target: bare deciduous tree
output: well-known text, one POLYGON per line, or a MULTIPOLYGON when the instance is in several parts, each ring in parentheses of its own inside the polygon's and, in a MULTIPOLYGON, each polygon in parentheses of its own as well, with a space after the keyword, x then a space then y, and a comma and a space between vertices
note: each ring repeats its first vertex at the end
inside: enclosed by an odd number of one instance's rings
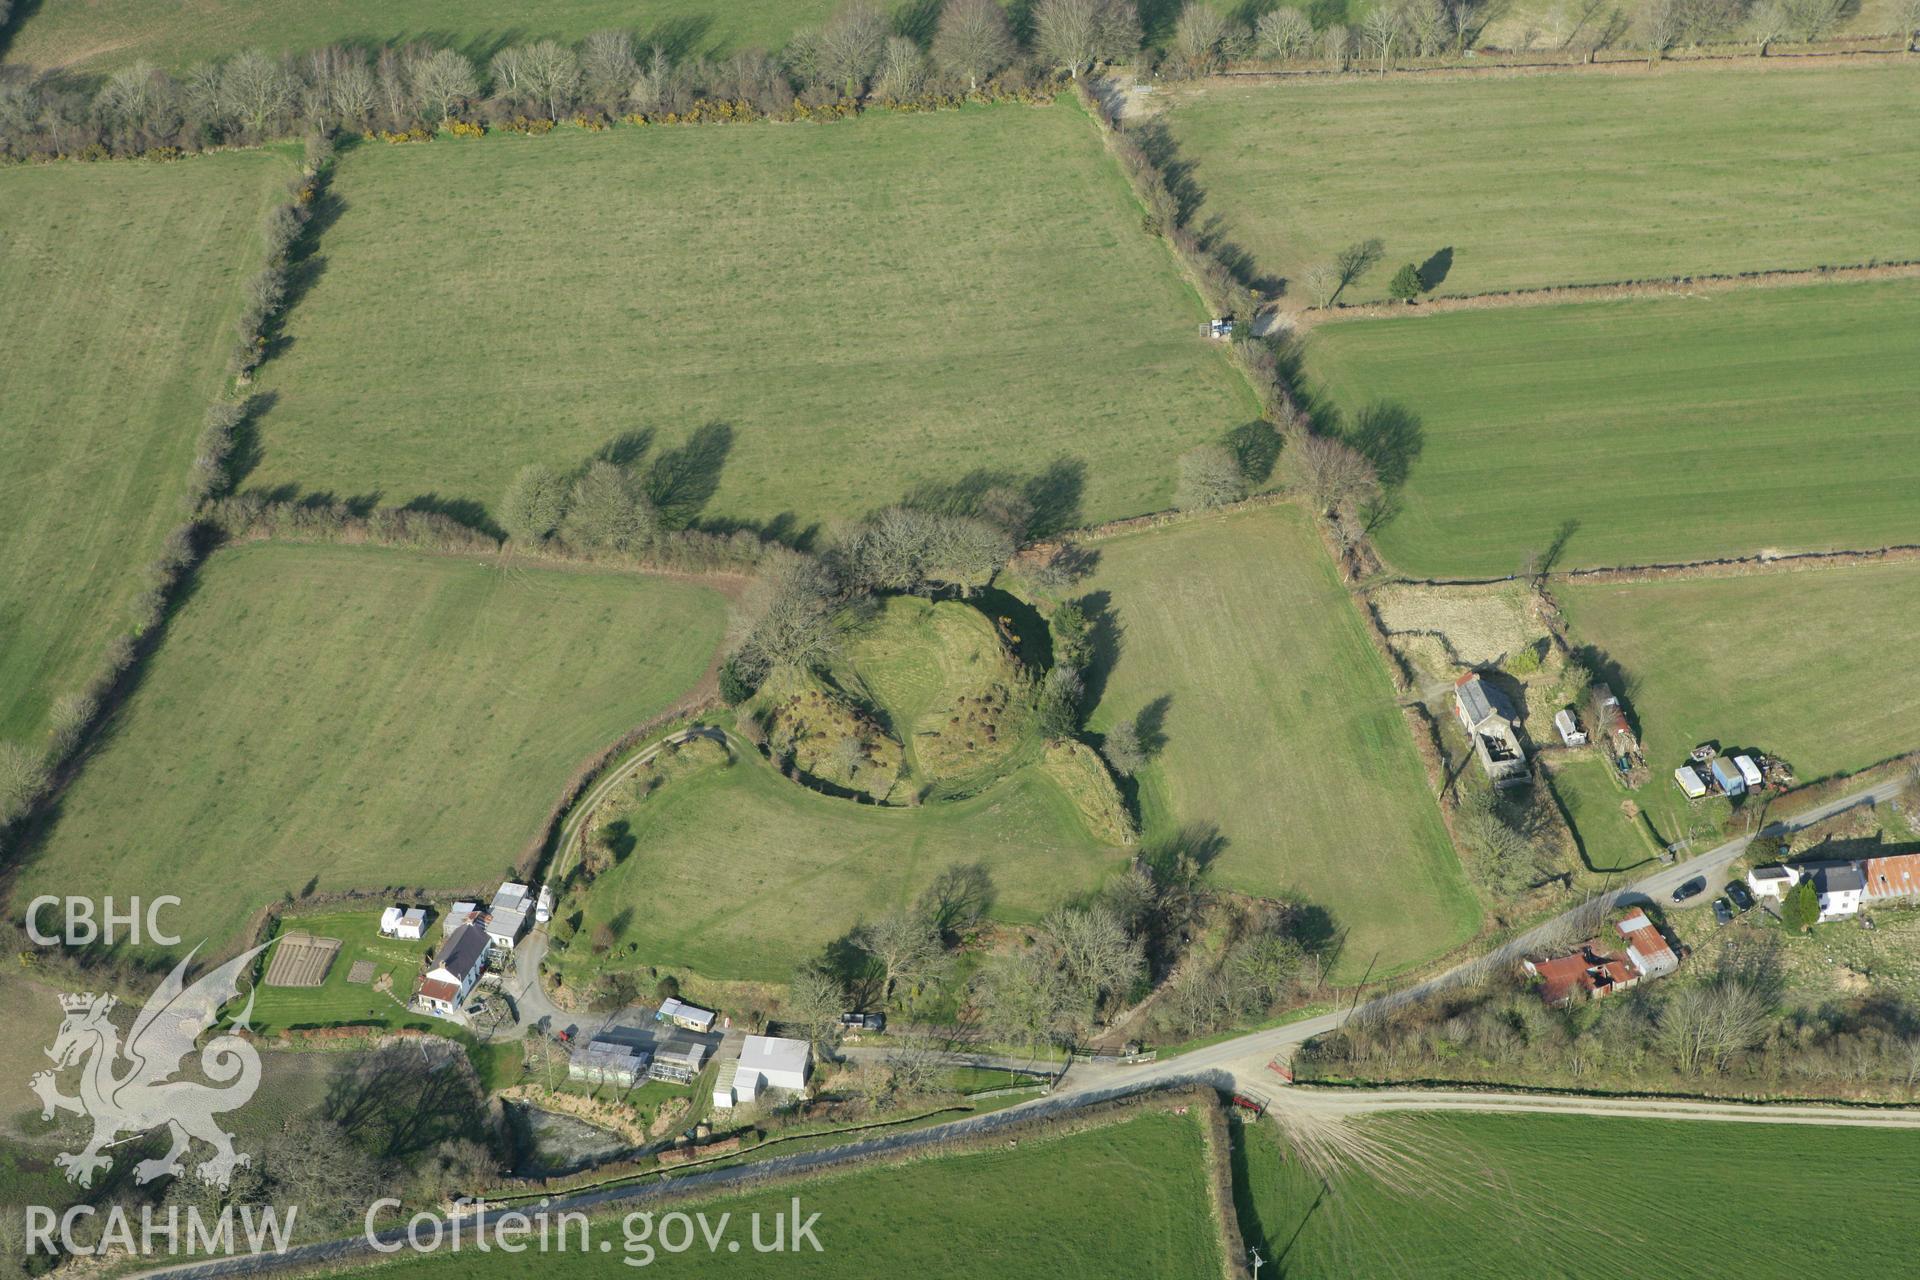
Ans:
POLYGON ((822 969, 813 965, 796 970, 790 983, 787 998, 781 1010, 781 1020, 786 1027, 799 1033, 815 1047, 816 1052, 825 1051, 837 1042, 841 1025, 840 1018, 846 1007, 846 996, 837 979, 822 969))
POLYGON ((888 102, 906 102, 918 97, 925 91, 928 78, 927 60, 916 43, 907 37, 892 36, 887 39, 875 83, 875 95, 888 102))
POLYGON ((1289 451, 1297 477, 1319 511, 1324 514, 1342 511, 1356 506, 1379 493, 1379 484, 1373 464, 1355 448, 1332 436, 1318 434, 1301 437, 1289 451))
POLYGON ((1201 510, 1215 508, 1240 500, 1247 495, 1247 480, 1238 460, 1231 449, 1222 444, 1204 444, 1184 452, 1179 459, 1179 474, 1173 502, 1179 510, 1201 510))
POLYGON ((1138 15, 1132 0, 1038 0, 1033 9, 1035 51, 1076 78, 1096 63, 1130 57, 1139 47, 1141 35, 1138 15))
POLYGON ((977 91, 981 80, 992 76, 1009 64, 1017 50, 1000 0, 950 0, 942 7, 931 50, 935 63, 944 73, 968 80, 970 91, 977 91))
POLYGON ((607 460, 595 460, 576 480, 569 495, 561 531, 568 542, 579 547, 626 551, 646 545, 657 530, 657 517, 630 471, 607 460))
POLYGON ((896 910, 861 928, 856 935, 859 947, 882 969, 882 1001, 891 1007, 897 997, 912 994, 940 974, 944 967, 944 953, 933 925, 919 912, 896 910))
POLYGON ((1088 909, 1060 908, 1049 913, 1041 923, 1057 950, 1058 963, 1068 985, 1096 1014, 1127 999, 1146 971, 1142 941, 1130 935, 1117 914, 1103 903, 1088 909))
POLYGON ((1254 43, 1256 53, 1263 58, 1289 61, 1306 57, 1313 44, 1314 32, 1311 22, 1301 9, 1284 6, 1261 15, 1255 24, 1254 43))
POLYGON ((1374 52, 1378 59, 1380 74, 1385 75, 1394 50, 1405 34, 1405 18, 1400 8, 1380 3, 1368 11, 1360 25, 1360 36, 1365 46, 1374 52))
POLYGON ((837 85, 846 97, 858 97, 881 62, 889 32, 889 24, 883 15, 864 0, 846 0, 818 35, 819 76, 823 80, 837 85))
POLYGON ((407 60, 408 81, 415 101, 428 112, 430 120, 437 122, 449 118, 459 106, 480 95, 479 75, 468 59, 454 50, 442 48, 407 60))
POLYGON ((1244 32, 1204 0, 1189 0, 1177 18, 1174 31, 1174 48, 1181 67, 1190 76, 1202 76, 1222 70, 1244 44, 1244 32))
POLYGON ((0 826, 23 814, 45 791, 49 782, 49 776, 41 756, 23 745, 13 742, 0 742, 0 826))
POLYGON ((616 107, 629 95, 641 73, 630 33, 622 30, 605 30, 590 34, 582 44, 580 60, 582 89, 588 98, 611 109, 616 107))
POLYGON ((734 659, 758 678, 777 670, 806 671, 825 667, 838 652, 841 629, 837 616, 835 583, 824 567, 809 557, 795 554, 774 558, 746 594, 738 627, 743 633, 734 659))
POLYGON ((289 108, 293 100, 293 85, 291 77, 282 63, 258 50, 250 50, 235 56, 221 68, 218 93, 221 107, 228 116, 242 123, 255 134, 263 132, 267 124, 289 108))

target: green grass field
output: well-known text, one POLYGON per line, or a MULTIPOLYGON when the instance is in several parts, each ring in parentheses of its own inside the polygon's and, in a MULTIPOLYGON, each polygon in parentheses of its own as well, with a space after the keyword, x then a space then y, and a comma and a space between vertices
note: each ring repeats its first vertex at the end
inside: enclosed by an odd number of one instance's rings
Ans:
POLYGON ((257 544, 219 553, 208 564, 106 742, 61 800, 55 825, 22 872, 14 894, 177 895, 185 901, 186 943, 228 938, 252 910, 313 880, 317 888, 488 887, 518 858, 574 769, 621 733, 669 705, 696 684, 721 637, 721 597, 689 583, 621 574, 531 570, 372 548, 257 544))
POLYGON ((1494 575, 1514 572, 1530 551, 1545 552, 1573 521, 1558 567, 1666 562, 1782 550, 1869 547, 1911 540, 1920 522, 1920 435, 1911 430, 1911 405, 1920 393, 1920 364, 1909 358, 1920 315, 1920 280, 1739 291, 1691 298, 1642 299, 1326 325, 1307 339, 1308 378, 1351 420, 1368 405, 1397 405, 1417 418, 1422 444, 1399 498, 1403 509, 1375 535, 1379 551, 1396 570, 1417 575, 1494 575))
POLYGON ((1567 585, 1557 592, 1576 644, 1598 648, 1625 672, 1654 777, 1643 802, 1655 813, 1684 803, 1670 776, 1695 744, 1709 740, 1785 757, 1803 781, 1856 769, 1920 747, 1920 668, 1896 656, 1911 650, 1915 619, 1920 617, 1920 566, 1897 563, 1733 578, 1680 580, 1624 585, 1567 585))
POLYGON ((1057 525, 1166 507, 1178 452, 1255 416, 1249 389, 1189 323, 1204 314, 1161 244, 1141 232, 1138 208, 1083 112, 1065 102, 912 116, 882 114, 831 126, 619 130, 356 148, 342 159, 334 187, 346 210, 323 236, 324 273, 287 322, 293 345, 262 372, 280 401, 263 425, 265 459, 251 481, 407 500, 424 493, 494 505, 517 467, 537 459, 567 469, 620 437, 647 467, 674 451, 665 505, 679 518, 828 521, 893 502, 914 485, 948 485, 983 467, 1031 480, 1060 460, 1086 476, 1042 484, 1042 520, 1057 525))
POLYGON ((1780 71, 1675 69, 1656 75, 1359 79, 1214 88, 1176 99, 1171 125, 1208 204, 1266 273, 1286 278, 1291 298, 1306 300, 1302 274, 1353 241, 1383 239, 1386 258, 1341 298, 1349 302, 1381 299, 1397 266, 1448 254, 1434 293, 1448 294, 1920 257, 1920 211, 1884 175, 1920 159, 1920 138, 1902 124, 1919 82, 1913 67, 1888 63, 1780 71))
POLYGON ((218 393, 241 281, 258 266, 258 222, 292 169, 278 153, 209 156, 172 165, 129 164, 16 168, 0 174, 0 299, 0 426, 0 690, 0 738, 35 735, 53 699, 92 678, 110 637, 124 627, 127 604, 144 586, 139 573, 184 514, 179 508, 205 406, 218 393))
POLYGON ((1100 731, 1166 697, 1164 751, 1138 778, 1148 844, 1186 823, 1215 823, 1228 843, 1210 873, 1218 884, 1257 895, 1294 893, 1327 910, 1346 935, 1336 977, 1355 981, 1371 968, 1376 979, 1440 952, 1472 935, 1480 913, 1444 829, 1386 673, 1308 520, 1294 507, 1275 507, 1100 541, 1098 569, 1088 587, 1107 596, 1119 627, 1118 656, 1093 679, 1102 696, 1092 722, 1100 731))
POLYGON ((1088 833, 1070 798, 1033 770, 1024 771, 971 799, 912 808, 881 808, 809 791, 753 758, 669 782, 626 815, 632 851, 596 880, 585 901, 584 940, 602 921, 613 925, 617 941, 610 958, 595 958, 580 944, 569 955, 596 968, 627 963, 687 967, 709 977, 785 981, 794 966, 858 924, 913 901, 934 877, 954 862, 986 864, 997 890, 996 917, 1025 922, 1092 889, 1126 863, 1126 851, 1098 844, 1088 833))
POLYGON ((1892 1277, 1912 1270, 1908 1207, 1920 1190, 1920 1147, 1906 1131, 1592 1117, 1460 1115, 1408 1117, 1363 1122, 1376 1137, 1413 1157, 1404 1192, 1362 1176, 1341 1177, 1325 1188, 1294 1159, 1283 1160, 1270 1129, 1249 1129, 1234 1150, 1242 1232, 1282 1274, 1299 1280, 1334 1280, 1340 1276, 1499 1279, 1584 1276, 1636 1269, 1703 1280, 1787 1280, 1818 1273, 1892 1277), (1845 1230, 1833 1230, 1833 1206, 1847 1204, 1845 1230))
MULTIPOLYGON (((1195 1117, 1157 1112, 1064 1137, 1023 1135, 1016 1145, 859 1171, 726 1198, 662 1206, 654 1214, 703 1212, 716 1230, 722 1213, 731 1214, 729 1235, 741 1248, 710 1253, 696 1230, 693 1249, 678 1254, 655 1250, 651 1264, 674 1276, 829 1276, 850 1280, 936 1273, 947 1280, 1005 1280, 1009 1276, 1096 1277, 1129 1274, 1181 1280, 1208 1280, 1221 1274, 1218 1240, 1208 1205, 1203 1139, 1195 1117), (773 1215, 786 1214, 797 1195, 803 1219, 818 1211, 814 1232, 821 1250, 760 1254, 749 1247, 751 1215, 762 1215, 763 1240, 771 1241, 773 1215)), ((570 1238, 573 1254, 463 1254, 413 1259, 355 1273, 393 1280, 427 1280, 440 1276, 518 1277, 563 1264, 571 1275, 612 1277, 640 1273, 642 1254, 625 1250, 621 1220, 629 1210, 616 1205, 614 1215, 593 1222, 590 1250, 580 1255, 577 1228, 570 1238)))
POLYGON ((143 58, 163 66, 180 67, 250 48, 298 52, 337 42, 402 42, 416 38, 451 44, 483 61, 503 45, 549 37, 572 41, 601 29, 631 30, 643 47, 658 43, 684 55, 758 47, 776 51, 801 26, 819 24, 834 8, 830 0, 521 0, 517 3, 412 0, 400 5, 369 0, 304 0, 294 5, 264 5, 246 0, 202 0, 190 5, 155 5, 149 0, 43 0, 38 4, 15 4, 20 13, 4 61, 32 66, 111 70, 143 58))

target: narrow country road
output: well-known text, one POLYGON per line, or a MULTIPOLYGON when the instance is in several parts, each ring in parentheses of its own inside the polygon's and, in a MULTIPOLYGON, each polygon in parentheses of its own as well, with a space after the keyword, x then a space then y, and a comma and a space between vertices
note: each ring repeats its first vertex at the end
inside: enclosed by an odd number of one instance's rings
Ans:
MULTIPOLYGON (((1150 1064, 1127 1066, 1074 1066, 1050 1094, 1003 1109, 950 1122, 760 1161, 742 1166, 637 1180, 554 1200, 549 1213, 629 1205, 692 1188, 721 1192, 773 1176, 826 1169, 834 1165, 925 1148, 956 1138, 974 1137, 1155 1087, 1191 1083, 1261 1095, 1273 1106, 1331 1118, 1401 1111, 1462 1111, 1635 1117, 1674 1120, 1920 1129, 1920 1108, 1854 1108, 1805 1104, 1736 1104, 1683 1099, 1623 1098, 1453 1090, 1339 1090, 1292 1086, 1267 1066, 1314 1036, 1336 1029, 1354 1014, 1350 1008, 1238 1037, 1150 1064)), ((1521 953, 1580 912, 1665 899, 1675 887, 1696 875, 1718 878, 1751 838, 1741 837, 1611 892, 1538 927, 1483 956, 1414 986, 1374 998, 1359 1008, 1384 1011, 1418 999, 1491 963, 1515 963, 1521 953)), ((139 1273, 174 1280, 205 1280, 378 1257, 365 1238, 354 1238, 295 1248, 282 1255, 251 1255, 173 1265, 139 1273)), ((1795 818, 1763 828, 1763 834, 1783 834, 1804 828, 1859 805, 1883 803, 1897 793, 1899 782, 1887 782, 1845 795, 1795 818)), ((529 997, 539 990, 536 959, 532 963, 529 997)), ((385 1243, 399 1238, 391 1231, 379 1237, 385 1243)))
MULTIPOLYGON (((1654 902, 1672 909, 1671 892, 1695 876, 1706 876, 1712 889, 1753 837, 1740 836, 1699 855, 1660 869, 1543 923, 1483 955, 1408 988, 1376 997, 1357 1007, 1372 1012, 1387 1011, 1425 997, 1491 965, 1517 965, 1521 957, 1583 914, 1654 902)), ((1106 1076, 1120 1074, 1145 1084, 1215 1071, 1231 1077, 1239 1086, 1264 1092, 1284 1083, 1267 1065, 1271 1060, 1289 1058, 1297 1047, 1314 1037, 1336 1029, 1357 1011, 1351 1007, 1268 1030, 1241 1036, 1149 1065, 1070 1074, 1064 1088, 1071 1092, 1078 1078, 1088 1087, 1103 1087, 1106 1076)), ((1769 825, 1756 834, 1784 835, 1808 827, 1855 807, 1885 803, 1896 795, 1902 784, 1897 778, 1844 795, 1793 818, 1769 825)), ((1689 907, 1709 903, 1714 893, 1704 892, 1690 900, 1689 907)))

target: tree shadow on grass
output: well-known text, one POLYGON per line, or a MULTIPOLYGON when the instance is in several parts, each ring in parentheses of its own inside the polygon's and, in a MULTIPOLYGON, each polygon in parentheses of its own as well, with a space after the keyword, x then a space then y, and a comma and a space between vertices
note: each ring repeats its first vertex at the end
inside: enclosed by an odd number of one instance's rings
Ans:
POLYGON ((648 472, 645 486, 665 528, 682 529, 691 526, 717 490, 721 474, 733 443, 733 429, 727 423, 714 421, 697 428, 682 446, 659 455, 648 472))
POLYGON ((261 421, 277 404, 279 397, 276 391, 262 391, 249 395, 243 403, 243 415, 232 431, 230 447, 224 464, 225 492, 235 492, 244 480, 255 470, 264 456, 262 440, 261 421))
POLYGON ((1270 422, 1259 420, 1244 424, 1227 433, 1226 443, 1235 455, 1243 474, 1255 485, 1265 484, 1271 477, 1282 447, 1282 437, 1270 422))
POLYGON ((1371 461, 1382 486, 1392 490, 1404 485, 1424 446, 1424 430, 1420 420, 1410 409, 1396 402, 1383 400, 1371 403, 1357 413, 1345 433, 1349 443, 1371 461))
MULTIPOLYGON (((484 505, 474 499, 460 498, 444 498, 433 492, 414 497, 400 509, 407 511, 428 512, 444 516, 463 526, 499 540, 504 540, 506 534, 491 518, 484 505)), ((355 513, 364 516, 368 511, 359 511, 355 513)))
POLYGON ((656 432, 651 428, 639 428, 616 435, 594 453, 592 461, 605 461, 624 468, 636 466, 652 447, 656 432))
POLYGON ((954 481, 918 483, 903 494, 900 505, 913 509, 992 520, 1003 525, 1009 523, 1004 514, 1008 504, 1003 497, 1015 497, 1029 509, 1022 527, 1010 530, 1017 539, 1040 538, 1081 524, 1080 506, 1085 487, 1087 468, 1083 460, 1065 455, 1035 474, 1024 476, 1010 469, 976 468, 954 481))
POLYGON ((1086 669, 1081 672, 1084 693, 1083 704, 1090 709, 1100 704, 1112 672, 1124 648, 1124 628, 1113 608, 1111 593, 1102 590, 1087 594, 1075 602, 1087 618, 1089 658, 1086 669))
POLYGON ((1422 263, 1417 270, 1422 290, 1429 292, 1436 288, 1445 281, 1453 265, 1454 249, 1449 245, 1438 250, 1422 263))

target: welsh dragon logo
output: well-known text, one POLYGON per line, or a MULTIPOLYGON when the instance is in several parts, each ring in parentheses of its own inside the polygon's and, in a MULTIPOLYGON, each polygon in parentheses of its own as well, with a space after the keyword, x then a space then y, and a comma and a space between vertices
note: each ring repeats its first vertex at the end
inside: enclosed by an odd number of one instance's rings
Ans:
MULTIPOLYGON (((196 1138, 214 1150, 196 1169, 200 1179, 226 1187, 235 1169, 252 1161, 234 1150, 232 1137, 213 1118, 247 1104, 261 1083, 259 1054, 247 1040, 228 1032, 217 1035, 198 1051, 200 1071, 212 1084, 174 1078, 195 1052, 199 1037, 216 1023, 221 1007, 239 995, 239 978, 265 946, 245 952, 187 987, 184 980, 192 952, 175 967, 137 1015, 124 1043, 109 1016, 117 1002, 108 995, 62 995, 64 1019, 48 1056, 57 1065, 34 1075, 28 1084, 41 1100, 43 1120, 65 1111, 92 1118, 96 1128, 84 1150, 55 1157, 69 1181, 90 1188, 95 1174, 112 1166, 112 1158, 103 1152, 124 1134, 135 1135, 165 1127, 171 1134, 171 1147, 164 1155, 135 1165, 136 1183, 185 1172, 182 1161, 196 1138), (74 1065, 81 1067, 78 1098, 59 1093, 56 1076, 74 1065)), ((234 1028, 246 1027, 253 1004, 251 992, 234 1028)))

